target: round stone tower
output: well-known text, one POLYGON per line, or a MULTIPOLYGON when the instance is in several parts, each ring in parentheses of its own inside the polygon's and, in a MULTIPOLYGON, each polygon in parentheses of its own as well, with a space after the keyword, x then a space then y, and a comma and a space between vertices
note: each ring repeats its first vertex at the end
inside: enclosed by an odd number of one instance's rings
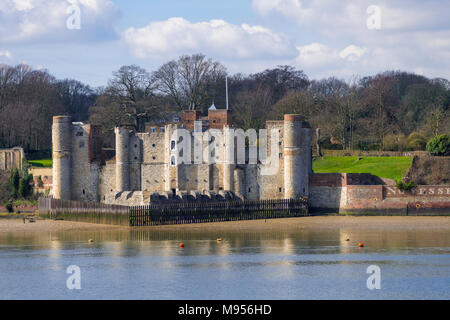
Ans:
POLYGON ((308 196, 309 176, 310 171, 311 155, 310 138, 311 140, 311 129, 309 125, 302 116, 293 114, 288 114, 284 116, 284 176, 285 198, 297 198, 301 196, 308 196))
POLYGON ((120 127, 115 127, 116 153, 116 192, 126 191, 130 190, 130 173, 129 152, 130 130, 120 127))
POLYGON ((223 177, 223 185, 224 191, 234 191, 234 167, 235 169, 234 160, 234 129, 230 128, 229 126, 225 126, 223 130, 224 136, 224 154, 223 177))
POLYGON ((52 131, 53 165, 53 197, 57 199, 70 200, 71 198, 71 162, 72 128, 72 118, 69 116, 54 116, 53 119, 52 131))

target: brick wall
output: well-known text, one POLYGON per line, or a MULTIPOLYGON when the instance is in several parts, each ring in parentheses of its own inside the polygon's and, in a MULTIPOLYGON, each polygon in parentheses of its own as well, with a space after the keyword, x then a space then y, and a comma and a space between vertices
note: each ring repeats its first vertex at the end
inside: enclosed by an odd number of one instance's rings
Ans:
MULTIPOLYGON (((312 211, 323 209, 329 209, 335 212, 356 212, 360 213, 373 212, 384 214, 450 214, 450 185, 426 186, 419 185, 413 192, 405 192, 398 190, 395 186, 383 185, 349 185, 345 184, 346 179, 344 175, 334 174, 314 174, 310 179, 311 184, 310 189, 309 204, 312 211), (339 185, 339 176, 341 176, 342 185, 339 185)), ((353 179, 352 182, 358 181, 358 179, 353 179)))
POLYGON ((219 109, 217 110, 209 110, 208 115, 209 124, 211 129, 221 129, 226 125, 231 125, 232 123, 231 111, 224 109, 219 109))

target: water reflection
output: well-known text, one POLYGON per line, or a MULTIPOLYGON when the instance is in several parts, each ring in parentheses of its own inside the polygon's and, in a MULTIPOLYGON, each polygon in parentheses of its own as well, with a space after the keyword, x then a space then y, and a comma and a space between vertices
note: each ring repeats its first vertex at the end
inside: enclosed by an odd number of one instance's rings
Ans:
POLYGON ((288 228, 259 231, 242 231, 225 229, 205 230, 143 228, 94 231, 78 231, 30 233, 0 233, 0 298, 100 299, 104 298, 121 299, 133 298, 164 299, 319 299, 362 298, 379 299, 435 298, 440 299, 450 298, 447 286, 450 281, 450 234, 445 230, 387 230, 375 229, 361 230, 348 228, 322 229, 308 229, 288 228), (83 290, 79 293, 68 291, 65 287, 66 274, 65 269, 72 264, 80 265, 83 277, 83 290), (366 267, 374 263, 382 267, 383 289, 375 293, 366 288, 366 267), (364 242, 365 248, 358 248, 358 242, 364 242), (178 246, 179 241, 185 243, 184 249, 178 246), (94 239, 94 243, 88 243, 88 239, 94 239), (224 240, 217 241, 218 236, 224 240))

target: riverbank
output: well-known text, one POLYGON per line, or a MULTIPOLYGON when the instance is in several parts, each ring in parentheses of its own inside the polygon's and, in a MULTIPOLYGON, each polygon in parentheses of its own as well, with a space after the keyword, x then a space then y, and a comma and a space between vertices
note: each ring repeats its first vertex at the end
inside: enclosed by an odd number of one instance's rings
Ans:
POLYGON ((271 230, 298 229, 349 229, 368 230, 373 229, 394 230, 406 229, 415 230, 450 230, 450 217, 434 216, 419 216, 415 217, 393 216, 316 216, 314 217, 307 217, 241 221, 176 225, 167 225, 147 227, 133 227, 135 228, 111 225, 104 225, 80 222, 45 220, 37 220, 33 223, 26 221, 24 224, 22 219, 0 219, 0 233, 15 232, 48 232, 98 230, 159 230, 208 231, 216 230, 242 232, 271 230))
POLYGON ((104 225, 87 223, 81 222, 77 222, 57 220, 38 219, 34 222, 30 222, 27 220, 23 223, 23 218, 9 217, 2 217, 0 220, 0 233, 19 232, 33 233, 36 232, 56 232, 67 231, 110 230, 114 230, 119 229, 124 227, 110 225, 104 225))

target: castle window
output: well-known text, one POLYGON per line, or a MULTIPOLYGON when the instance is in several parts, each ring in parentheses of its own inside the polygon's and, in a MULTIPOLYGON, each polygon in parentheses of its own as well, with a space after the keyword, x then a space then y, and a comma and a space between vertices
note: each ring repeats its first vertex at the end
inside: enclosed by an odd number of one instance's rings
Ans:
POLYGON ((172 156, 171 159, 171 165, 173 166, 177 165, 176 164, 175 156, 172 156))
POLYGON ((135 144, 134 147, 137 148, 137 144, 135 144))
POLYGON ((160 130, 161 133, 164 133, 165 132, 165 128, 163 127, 161 127, 160 130))
POLYGON ((79 144, 79 147, 82 148, 83 148, 85 144, 84 143, 82 140, 79 144))
POLYGON ((134 157, 135 160, 137 160, 137 157, 134 157))
POLYGON ((282 192, 282 188, 280 186, 279 188, 279 192, 281 193, 282 192))
POLYGON ((76 135, 77 136, 83 136, 83 131, 79 131, 81 132, 77 132, 76 135))
POLYGON ((283 154, 281 153, 279 153, 279 157, 280 159, 283 158, 283 154))
POLYGON ((251 188, 248 188, 248 192, 250 193, 251 192, 251 188))
POLYGON ((152 147, 156 147, 156 144, 152 144, 152 147))
POLYGON ((176 145, 175 141, 173 139, 171 142, 171 150, 174 150, 176 145))
POLYGON ((82 192, 84 196, 85 194, 85 190, 83 188, 82 192))
POLYGON ((151 158, 154 160, 157 158, 154 156, 151 158))
POLYGON ((153 133, 157 132, 156 131, 156 128, 153 127, 149 130, 153 133))

